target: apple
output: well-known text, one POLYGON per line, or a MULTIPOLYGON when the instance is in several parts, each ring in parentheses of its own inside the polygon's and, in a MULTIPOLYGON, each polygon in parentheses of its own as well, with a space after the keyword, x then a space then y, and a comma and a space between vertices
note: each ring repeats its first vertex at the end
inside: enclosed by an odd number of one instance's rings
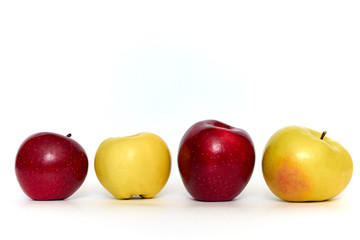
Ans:
POLYGON ((242 129, 236 128, 215 120, 205 120, 196 123, 190 127, 184 135, 180 143, 178 155, 178 165, 181 177, 186 189, 194 199, 202 201, 228 201, 233 199, 241 193, 251 178, 255 162, 255 153, 253 143, 248 133, 242 129))
POLYGON ((281 129, 274 134, 267 143, 263 154, 262 165, 263 175, 268 186, 275 195, 283 200, 300 202, 309 201, 323 201, 334 197, 341 193, 349 183, 352 176, 353 168, 353 163, 350 155, 344 147, 338 143, 325 136, 326 132, 321 133, 308 128, 296 126, 290 126, 281 129))
POLYGON ((64 136, 59 134, 47 132, 41 132, 29 136, 21 145, 16 156, 15 170, 17 179, 24 193, 30 198, 36 200, 57 200, 66 199, 79 189, 86 177, 88 169, 88 160, 85 151, 80 144, 70 138, 71 134, 64 136))
POLYGON ((136 135, 124 137, 109 138, 102 142, 98 148, 95 157, 95 169, 98 179, 105 189, 118 199, 128 199, 134 197, 151 198, 158 194, 164 187, 169 177, 171 168, 171 156, 167 144, 157 135, 150 133, 141 133, 136 135))

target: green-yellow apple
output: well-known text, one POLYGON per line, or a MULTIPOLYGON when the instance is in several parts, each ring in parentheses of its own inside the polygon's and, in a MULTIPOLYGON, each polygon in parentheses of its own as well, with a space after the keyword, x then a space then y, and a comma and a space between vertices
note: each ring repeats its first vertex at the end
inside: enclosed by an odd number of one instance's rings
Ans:
POLYGON ((143 198, 151 198, 158 194, 165 185, 170 175, 171 163, 171 156, 167 144, 157 135, 150 133, 141 133, 133 136, 113 138, 109 138, 101 143, 96 153, 95 160, 95 169, 97 177, 103 186, 114 196, 119 199, 128 199, 134 196, 140 196, 143 198))
POLYGON ((340 144, 325 136, 326 132, 321 133, 308 128, 294 126, 290 126, 279 130, 270 138, 265 148, 263 156, 262 165, 263 175, 268 186, 273 193, 280 198, 287 201, 323 201, 334 197, 342 192, 348 184, 352 176, 353 168, 352 158, 345 148, 340 144))

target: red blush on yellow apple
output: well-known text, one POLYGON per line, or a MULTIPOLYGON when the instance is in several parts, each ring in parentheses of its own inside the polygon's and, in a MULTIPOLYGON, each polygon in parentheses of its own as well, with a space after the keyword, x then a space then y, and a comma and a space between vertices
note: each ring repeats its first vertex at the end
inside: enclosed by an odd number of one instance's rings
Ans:
POLYGON ((276 192, 284 199, 293 199, 295 198, 300 200, 302 199, 306 199, 307 195, 309 195, 311 189, 308 177, 306 175, 299 167, 293 164, 289 161, 285 160, 281 165, 281 166, 276 173, 275 178, 274 184, 274 188, 277 188, 276 192))

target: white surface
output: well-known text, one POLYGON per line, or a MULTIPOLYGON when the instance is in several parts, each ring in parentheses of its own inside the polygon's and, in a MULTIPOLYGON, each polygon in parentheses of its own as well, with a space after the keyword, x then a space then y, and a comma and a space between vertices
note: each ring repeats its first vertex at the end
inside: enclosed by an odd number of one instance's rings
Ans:
POLYGON ((168 1, 21 1, 0 1, 0 80, 1 132, 0 145, 2 159, 1 178, 1 238, 8 235, 15 239, 76 238, 121 239, 125 237, 159 239, 172 238, 185 239, 268 238, 272 239, 359 238, 358 225, 360 187, 358 161, 360 154, 359 146, 358 81, 360 77, 360 5, 358 1, 181 1, 175 4, 168 1), (292 124, 328 131, 327 136, 342 143, 352 155, 354 163, 354 176, 348 188, 334 200, 318 203, 289 203, 278 200, 268 189, 261 175, 261 156, 266 140, 279 128, 292 124), (222 203, 205 203, 192 200, 183 186, 178 173, 176 156, 179 142, 185 131, 196 121, 211 118, 245 129, 253 138, 257 154, 254 175, 244 192, 235 201, 222 203), (98 146, 106 137, 131 135, 143 131, 155 132, 169 144, 173 159, 172 174, 164 190, 155 199, 119 201, 112 198, 97 181, 93 167, 93 157, 98 146), (20 144, 27 136, 40 131, 49 131, 66 134, 71 132, 73 136, 87 151, 90 163, 88 177, 78 192, 65 201, 39 202, 29 200, 22 192, 16 180, 14 170, 15 155, 20 144))

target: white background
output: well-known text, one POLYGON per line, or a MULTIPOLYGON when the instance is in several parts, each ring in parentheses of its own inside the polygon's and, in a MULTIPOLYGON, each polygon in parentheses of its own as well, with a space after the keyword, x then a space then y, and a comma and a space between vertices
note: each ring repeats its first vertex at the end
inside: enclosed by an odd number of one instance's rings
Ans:
POLYGON ((358 225, 360 186, 358 160, 360 156, 359 123, 360 36, 360 1, 291 1, 287 0, 219 1, 50 1, 0 1, 0 44, 1 168, 0 237, 9 236, 13 239, 76 239, 119 239, 130 238, 153 239, 221 239, 268 238, 272 239, 359 238, 358 225), (327 136, 343 144, 354 158, 354 176, 347 189, 333 200, 317 203, 288 203, 277 199, 268 189, 261 174, 261 157, 266 141, 277 129, 288 125, 306 126, 320 131, 328 130, 327 136), (216 119, 245 130, 252 136, 256 150, 256 164, 253 176, 246 188, 238 198, 231 202, 215 203, 198 202, 191 199, 182 184, 177 166, 178 145, 183 134, 194 122, 210 118, 216 119), (113 199, 98 182, 93 167, 93 159, 98 145, 108 137, 136 134, 144 131, 153 132, 161 136, 169 145, 173 160, 172 173, 164 190, 154 199, 121 201, 113 199), (86 149, 89 160, 88 176, 82 187, 71 197, 64 201, 39 202, 30 200, 24 195, 15 178, 14 166, 17 149, 26 137, 41 130, 65 134, 70 133, 86 149))

